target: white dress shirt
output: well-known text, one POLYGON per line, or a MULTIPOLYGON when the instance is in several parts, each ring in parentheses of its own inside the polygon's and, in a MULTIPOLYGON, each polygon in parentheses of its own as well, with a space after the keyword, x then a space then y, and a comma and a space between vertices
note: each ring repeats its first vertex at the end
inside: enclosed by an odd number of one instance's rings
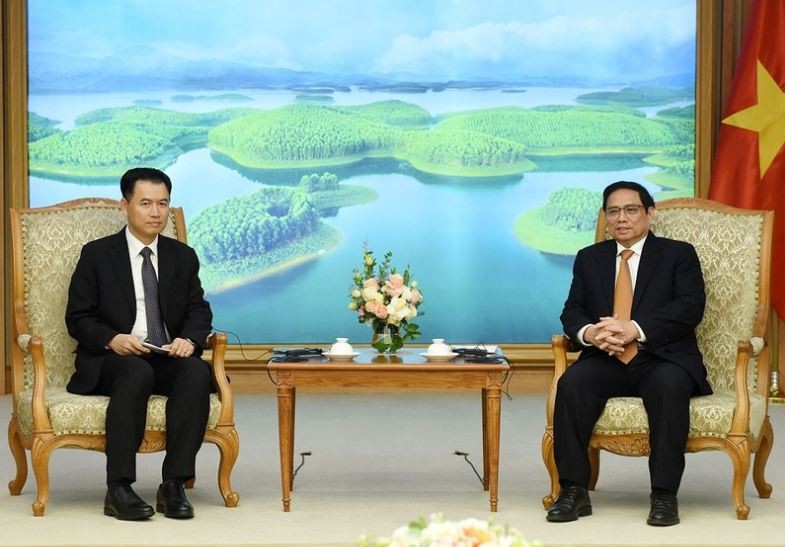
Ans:
MULTIPOLYGON (((640 240, 628 248, 634 252, 628 261, 631 276, 633 295, 635 289, 640 259, 647 236, 645 236, 640 240)), ((621 260, 621 252, 628 249, 617 241, 616 264, 616 273, 614 279, 618 278, 621 260)), ((581 344, 587 346, 592 345, 585 342, 584 335, 587 329, 594 325, 588 324, 581 328, 578 334, 578 338, 581 344)), ((633 320, 632 322, 636 327, 639 333, 637 340, 643 343, 646 342, 646 337, 639 325, 633 320)))
POLYGON ((135 297, 136 309, 136 315, 135 322, 132 329, 131 334, 137 337, 141 340, 146 340, 147 336, 147 325, 142 272, 143 257, 140 253, 144 247, 149 247, 152 252, 150 258, 157 277, 158 277, 158 256, 157 252, 158 236, 147 246, 135 237, 126 226, 125 230, 131 266, 135 297))

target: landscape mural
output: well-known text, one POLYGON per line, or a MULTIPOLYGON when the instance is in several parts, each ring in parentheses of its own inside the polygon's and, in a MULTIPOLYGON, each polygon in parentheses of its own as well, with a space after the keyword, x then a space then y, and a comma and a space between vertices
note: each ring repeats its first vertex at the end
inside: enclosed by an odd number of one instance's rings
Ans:
POLYGON ((214 328, 232 333, 230 343, 323 343, 345 335, 354 343, 368 343, 371 333, 347 307, 353 269, 360 267, 365 243, 380 257, 389 250, 398 269, 409 267, 425 296, 417 320, 426 341, 438 337, 454 343, 544 343, 560 328, 558 317, 568 289, 575 252, 592 241, 602 187, 618 179, 641 181, 660 200, 694 193, 695 89, 695 1, 674 0, 644 1, 377 1, 358 0, 277 2, 228 0, 221 3, 137 0, 28 0, 30 206, 40 206, 86 196, 119 198, 118 178, 130 166, 148 165, 164 169, 173 179, 172 205, 185 208, 188 240, 201 256, 201 277, 215 315, 214 328))

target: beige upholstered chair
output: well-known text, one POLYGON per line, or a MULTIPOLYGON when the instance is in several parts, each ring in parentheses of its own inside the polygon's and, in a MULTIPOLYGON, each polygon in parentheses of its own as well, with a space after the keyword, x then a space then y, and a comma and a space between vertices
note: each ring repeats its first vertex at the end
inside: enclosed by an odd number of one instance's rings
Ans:
MULTIPOLYGON (((19 495, 27 479, 26 449, 31 451, 31 461, 38 488, 37 498, 32 507, 36 517, 44 514, 49 493, 49 459, 53 450, 62 447, 79 448, 101 451, 105 449, 105 419, 108 397, 75 395, 67 392, 65 387, 73 371, 75 342, 67 333, 64 318, 69 282, 83 245, 87 242, 118 231, 127 223, 118 201, 85 198, 50 207, 11 211, 11 223, 13 266, 13 318, 14 338, 12 368, 13 412, 9 425, 9 442, 16 464, 16 477, 8 483, 11 495, 19 495)), ((205 441, 216 444, 220 452, 218 484, 227 507, 237 506, 239 495, 231 489, 230 476, 239 451, 239 439, 234 426, 232 394, 224 372, 225 334, 211 335, 212 370, 219 393, 212 395, 205 441)), ((155 395, 149 399, 146 430, 140 452, 162 451, 165 447, 165 397, 155 395)), ((165 235, 185 241, 184 217, 181 209, 172 207, 165 235)))
MULTIPOLYGON (((746 519, 750 511, 743 496, 752 454, 756 453, 752 478, 761 498, 769 498, 772 488, 764 479, 764 470, 773 443, 773 431, 768 417, 769 353, 765 340, 770 303, 769 288, 773 213, 738 209, 701 199, 684 198, 664 201, 658 204, 652 227, 657 235, 687 241, 694 245, 699 256, 706 286, 706 307, 703 319, 696 332, 714 395, 693 398, 690 405, 690 428, 686 451, 693 452, 709 449, 722 450, 728 454, 733 465, 732 498, 738 519, 746 519)), ((599 450, 604 449, 620 455, 641 456, 649 453, 647 416, 640 398, 619 397, 610 399, 596 425, 590 442, 589 455, 592 466, 589 488, 594 490, 599 472, 599 450)), ((551 478, 551 491, 542 501, 547 509, 559 494, 558 474, 553 455, 553 412, 557 382, 568 366, 569 339, 558 335, 553 337, 552 345, 555 358, 555 373, 548 397, 546 430, 542 442, 542 456, 551 478)), ((601 210, 596 235, 597 242, 605 238, 605 218, 601 210)))

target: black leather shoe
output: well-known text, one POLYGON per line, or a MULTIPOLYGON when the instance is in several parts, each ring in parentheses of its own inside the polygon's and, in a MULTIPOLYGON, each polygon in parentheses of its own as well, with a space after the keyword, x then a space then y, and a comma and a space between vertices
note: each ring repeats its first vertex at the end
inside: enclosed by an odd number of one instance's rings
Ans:
POLYGON ((166 518, 183 519, 188 519, 193 518, 194 514, 193 508, 185 494, 183 482, 175 480, 167 480, 159 486, 157 493, 157 511, 164 514, 166 518))
POLYGON ((678 513, 678 506, 677 495, 670 493, 661 493, 652 493, 650 497, 651 501, 651 509, 646 523, 653 526, 670 526, 678 524, 680 521, 678 513))
POLYGON ((576 521, 578 517, 592 515, 592 508, 590 499, 586 489, 579 486, 569 486, 561 492, 557 500, 550 508, 547 513, 546 520, 550 522, 563 522, 576 521))
POLYGON ((112 486, 108 489, 104 504, 104 514, 108 516, 112 516, 119 520, 142 520, 150 518, 154 515, 153 507, 148 504, 141 499, 128 484, 121 484, 112 486))

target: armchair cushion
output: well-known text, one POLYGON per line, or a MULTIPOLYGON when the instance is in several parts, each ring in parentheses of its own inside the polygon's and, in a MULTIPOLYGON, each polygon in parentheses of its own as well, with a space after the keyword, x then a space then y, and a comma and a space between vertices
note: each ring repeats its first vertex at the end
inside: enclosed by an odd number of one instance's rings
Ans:
MULTIPOLYGON (((727 437, 730 432, 732 421, 736 407, 735 393, 731 391, 717 391, 711 395, 691 398, 690 407, 690 424, 689 437, 727 437)), ((603 435, 622 435, 649 432, 647 415, 641 397, 617 397, 609 400, 606 404, 604 411, 595 426, 593 433, 603 435)), ((765 417, 766 409, 766 398, 758 393, 750 392, 750 431, 754 439, 760 434, 765 417)))
MULTIPOLYGON (((55 435, 76 434, 104 435, 106 412, 110 397, 98 395, 78 395, 69 393, 63 388, 51 388, 46 390, 45 399, 46 409, 55 435)), ((145 430, 165 431, 165 414, 166 396, 152 395, 148 402, 146 425, 145 430)), ((22 431, 26 436, 33 431, 32 402, 32 389, 21 392, 18 397, 19 423, 22 431)), ((210 395, 210 405, 207 429, 214 429, 218 422, 222 403, 216 393, 210 395)))

